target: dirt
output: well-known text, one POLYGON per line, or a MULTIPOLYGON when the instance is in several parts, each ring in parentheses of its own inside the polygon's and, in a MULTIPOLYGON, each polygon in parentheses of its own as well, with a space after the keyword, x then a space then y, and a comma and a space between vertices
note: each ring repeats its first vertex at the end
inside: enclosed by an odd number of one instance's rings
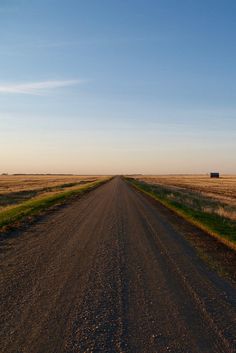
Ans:
POLYGON ((186 240, 184 223, 179 229, 173 216, 130 187, 120 178, 116 178, 60 210, 45 217, 25 230, 16 233, 1 241, 0 314, 0 331, 1 353, 61 353, 90 352, 133 352, 148 353, 161 352, 212 353, 236 351, 236 302, 236 288, 233 283, 221 277, 202 260, 193 246, 186 240))

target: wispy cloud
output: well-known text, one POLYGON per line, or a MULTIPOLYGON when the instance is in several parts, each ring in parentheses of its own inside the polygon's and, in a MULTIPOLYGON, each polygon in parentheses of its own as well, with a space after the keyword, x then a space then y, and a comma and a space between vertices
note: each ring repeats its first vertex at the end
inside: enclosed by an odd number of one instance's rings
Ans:
POLYGON ((1 84, 0 82, 0 94, 22 94, 39 95, 43 95, 48 93, 55 89, 79 84, 83 82, 85 82, 81 80, 54 80, 50 81, 45 81, 26 83, 21 83, 1 84))

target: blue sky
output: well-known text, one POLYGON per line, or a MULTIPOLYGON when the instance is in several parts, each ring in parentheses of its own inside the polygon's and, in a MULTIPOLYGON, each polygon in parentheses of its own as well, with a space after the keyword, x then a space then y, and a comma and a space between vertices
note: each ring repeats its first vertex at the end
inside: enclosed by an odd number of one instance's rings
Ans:
POLYGON ((236 2, 232 0, 81 0, 0 0, 0 172, 45 172, 94 174, 119 173, 205 173, 217 169, 223 173, 236 173, 236 48, 235 44, 236 30, 236 2))

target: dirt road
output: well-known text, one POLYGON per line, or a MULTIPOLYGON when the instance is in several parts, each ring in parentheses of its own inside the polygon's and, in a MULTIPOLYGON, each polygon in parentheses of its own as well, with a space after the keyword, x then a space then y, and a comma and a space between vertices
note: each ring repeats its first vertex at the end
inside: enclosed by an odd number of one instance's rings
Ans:
POLYGON ((0 353, 28 353, 123 352, 148 353, 161 352, 171 352, 202 353, 235 352, 236 322, 236 288, 213 273, 197 256, 194 250, 172 226, 168 219, 143 195, 135 191, 120 178, 116 178, 111 181, 56 212, 45 217, 36 224, 3 242, 0 249, 1 263, 0 353))

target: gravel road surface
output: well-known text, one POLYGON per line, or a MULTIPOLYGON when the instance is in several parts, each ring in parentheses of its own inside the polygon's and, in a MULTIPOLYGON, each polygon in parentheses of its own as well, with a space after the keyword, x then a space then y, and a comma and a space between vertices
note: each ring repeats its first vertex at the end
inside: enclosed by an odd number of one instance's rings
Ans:
POLYGON ((11 353, 135 352, 139 353, 170 352, 203 353, 236 352, 236 288, 211 270, 197 255, 194 249, 172 225, 171 220, 143 195, 133 189, 120 178, 117 177, 104 185, 66 206, 46 216, 25 230, 16 232, 1 243, 0 254, 1 273, 0 278, 0 353, 11 353))

